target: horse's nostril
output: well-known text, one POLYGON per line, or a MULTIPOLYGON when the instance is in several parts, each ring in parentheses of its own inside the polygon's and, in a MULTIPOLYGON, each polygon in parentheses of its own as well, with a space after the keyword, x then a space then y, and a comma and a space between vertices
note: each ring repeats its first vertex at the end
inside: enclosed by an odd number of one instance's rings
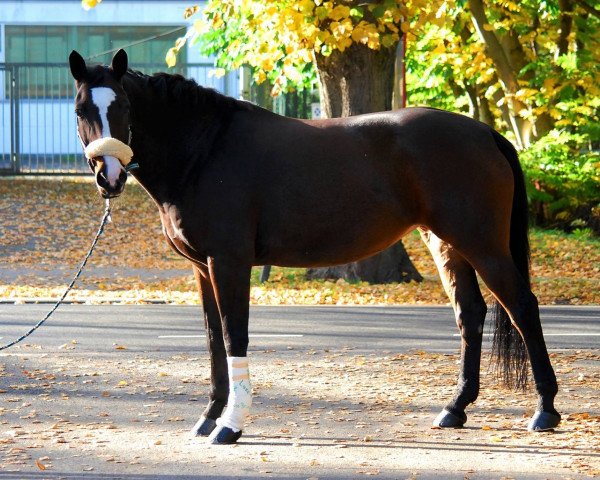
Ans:
POLYGON ((108 182, 105 176, 102 171, 101 171, 97 173, 96 178, 96 182, 99 186, 104 187, 108 186, 108 182))

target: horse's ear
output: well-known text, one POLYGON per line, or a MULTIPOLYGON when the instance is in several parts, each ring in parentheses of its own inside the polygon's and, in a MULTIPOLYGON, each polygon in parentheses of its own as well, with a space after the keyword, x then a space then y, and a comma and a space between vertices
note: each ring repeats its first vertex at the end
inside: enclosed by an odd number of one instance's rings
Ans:
POLYGON ((81 55, 77 51, 73 50, 69 56, 69 60, 70 70, 73 77, 76 81, 82 81, 87 74, 87 69, 85 61, 81 55))
POLYGON ((126 53, 123 49, 119 49, 114 56, 111 63, 110 67, 116 80, 120 80, 122 76, 126 73, 128 66, 128 58, 126 53))

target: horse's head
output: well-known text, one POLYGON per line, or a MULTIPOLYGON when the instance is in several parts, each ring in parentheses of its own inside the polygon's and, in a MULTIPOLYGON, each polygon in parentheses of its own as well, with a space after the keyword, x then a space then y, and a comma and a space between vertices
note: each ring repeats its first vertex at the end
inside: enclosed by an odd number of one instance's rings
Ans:
POLYGON ((124 50, 119 50, 115 55, 110 66, 99 66, 87 67, 85 61, 79 53, 74 50, 69 57, 70 69, 76 83, 77 91, 75 100, 78 134, 90 166, 95 175, 97 187, 103 198, 115 197, 122 193, 127 179, 126 167, 131 158, 132 152, 128 145, 130 140, 130 106, 128 98, 120 82, 127 69, 127 56, 124 50))

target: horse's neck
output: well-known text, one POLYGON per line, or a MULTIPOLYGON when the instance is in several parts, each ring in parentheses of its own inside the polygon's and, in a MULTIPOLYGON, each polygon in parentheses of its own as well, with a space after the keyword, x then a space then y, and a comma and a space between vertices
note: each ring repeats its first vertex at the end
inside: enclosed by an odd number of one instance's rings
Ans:
POLYGON ((190 163, 197 160, 194 156, 188 155, 182 139, 197 137, 201 125, 178 118, 176 105, 170 105, 165 109, 165 100, 148 89, 148 82, 146 76, 130 76, 124 85, 131 104, 131 123, 132 139, 131 144, 134 154, 134 160, 138 162, 140 166, 139 170, 135 171, 135 176, 142 185, 158 204, 171 200, 173 195, 177 192, 182 177, 190 168, 190 163))

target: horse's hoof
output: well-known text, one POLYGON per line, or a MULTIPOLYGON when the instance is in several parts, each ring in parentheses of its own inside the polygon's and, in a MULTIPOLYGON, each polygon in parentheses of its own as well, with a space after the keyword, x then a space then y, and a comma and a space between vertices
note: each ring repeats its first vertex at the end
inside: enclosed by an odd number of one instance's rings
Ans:
POLYGON ((202 416, 197 422, 191 430, 191 434, 194 436, 209 436, 214 429, 217 425, 216 420, 208 418, 202 416))
POLYGON ((236 432, 231 429, 227 427, 217 427, 208 438, 208 443, 216 445, 226 445, 235 444, 242 434, 242 430, 236 432))
POLYGON ((529 431, 536 432, 549 431, 554 429, 560 422, 561 418, 558 413, 554 413, 542 411, 536 411, 529 423, 527 427, 529 431))
POLYGON ((438 415, 433 422, 433 426, 437 427, 446 428, 459 428, 463 427, 467 420, 467 416, 463 412, 462 416, 458 416, 448 410, 444 409, 438 415))

